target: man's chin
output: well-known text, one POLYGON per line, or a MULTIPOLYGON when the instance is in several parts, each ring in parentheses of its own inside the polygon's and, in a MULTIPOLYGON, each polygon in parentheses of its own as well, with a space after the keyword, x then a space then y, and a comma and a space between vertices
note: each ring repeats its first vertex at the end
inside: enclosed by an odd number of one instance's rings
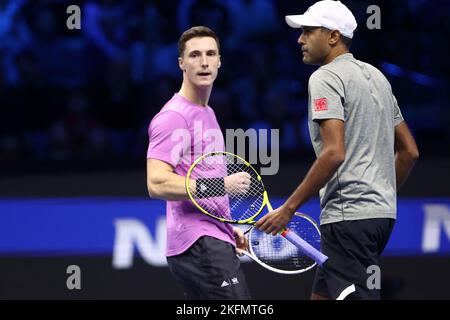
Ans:
POLYGON ((321 65, 320 62, 316 61, 313 60, 309 57, 304 56, 302 60, 304 64, 309 65, 321 65))
POLYGON ((311 65, 313 64, 311 60, 308 58, 304 56, 302 60, 304 64, 311 65))
POLYGON ((212 87, 213 83, 214 82, 207 81, 209 82, 198 82, 195 84, 197 88, 202 89, 207 89, 211 87, 212 87))

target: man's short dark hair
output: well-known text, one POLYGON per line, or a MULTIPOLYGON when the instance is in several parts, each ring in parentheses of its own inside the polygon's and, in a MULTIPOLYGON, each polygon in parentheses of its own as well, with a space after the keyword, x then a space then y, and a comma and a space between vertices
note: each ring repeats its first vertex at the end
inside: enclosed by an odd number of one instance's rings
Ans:
POLYGON ((210 28, 203 26, 195 26, 185 31, 181 36, 178 42, 178 47, 179 57, 182 57, 184 53, 186 46, 186 42, 193 38, 198 37, 210 37, 214 38, 217 44, 218 49, 220 52, 220 43, 218 38, 214 31, 213 32, 210 28))
POLYGON ((342 35, 341 34, 341 39, 344 44, 348 50, 350 50, 352 43, 352 39, 344 36, 342 35))
MULTIPOLYGON (((347 50, 350 50, 352 42, 352 39, 345 36, 341 34, 340 35, 341 39, 344 45, 346 46, 347 50)), ((326 32, 332 32, 332 30, 324 27, 321 27, 322 30, 326 32)))

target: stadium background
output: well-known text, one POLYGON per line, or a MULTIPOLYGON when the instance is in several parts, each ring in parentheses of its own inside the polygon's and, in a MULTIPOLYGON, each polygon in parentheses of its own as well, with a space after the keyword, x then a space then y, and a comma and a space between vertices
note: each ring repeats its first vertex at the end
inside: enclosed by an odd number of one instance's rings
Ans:
MULTIPOLYGON (((109 298, 182 299, 180 287, 170 276, 164 260, 164 202, 148 199, 145 180, 145 160, 148 122, 179 87, 182 79, 178 69, 176 42, 182 31, 192 25, 207 25, 216 31, 221 39, 222 66, 210 100, 223 129, 280 129, 280 168, 277 175, 264 177, 270 193, 278 203, 295 188, 314 159, 306 126, 307 80, 316 67, 306 66, 301 62, 297 39, 300 33, 284 24, 284 15, 304 12, 314 1, 237 0, 129 1, 78 1, 81 11, 81 30, 68 30, 66 8, 73 3, 61 0, 3 0, 0 6, 0 298, 84 298, 88 299, 109 298), (68 290, 66 268, 77 264, 81 269, 82 290, 68 290)), ((443 0, 346 1, 360 24, 351 48, 355 56, 380 68, 390 81, 403 113, 417 140, 422 155, 411 177, 399 194, 399 219, 381 264, 383 299, 450 299, 450 237, 450 136, 448 35, 450 2, 443 0), (365 11, 373 3, 381 9, 381 30, 370 30, 365 24, 371 14, 365 11)), ((261 299, 308 299, 314 272, 296 277, 276 276, 251 262, 243 265, 254 297, 261 299)), ((316 198, 302 210, 317 218, 319 207, 316 198)))

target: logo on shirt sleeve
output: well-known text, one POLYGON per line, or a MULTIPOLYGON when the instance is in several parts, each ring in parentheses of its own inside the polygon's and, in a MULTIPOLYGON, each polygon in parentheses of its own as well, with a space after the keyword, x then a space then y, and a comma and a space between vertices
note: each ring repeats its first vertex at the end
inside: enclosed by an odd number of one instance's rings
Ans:
POLYGON ((314 107, 314 111, 324 111, 328 110, 328 105, 327 98, 319 98, 321 99, 317 99, 313 100, 314 107))

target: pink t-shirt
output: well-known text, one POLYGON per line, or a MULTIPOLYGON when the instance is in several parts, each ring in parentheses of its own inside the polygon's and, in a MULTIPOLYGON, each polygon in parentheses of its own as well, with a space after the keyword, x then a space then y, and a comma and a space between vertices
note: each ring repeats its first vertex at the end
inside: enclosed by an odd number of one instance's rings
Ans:
MULTIPOLYGON (((166 162, 174 167, 174 172, 181 176, 186 176, 191 164, 202 154, 213 151, 225 151, 223 135, 218 124, 213 110, 208 106, 204 107, 193 103, 179 94, 175 94, 152 120, 148 129, 149 143, 147 158, 155 159, 166 162)), ((166 256, 178 255, 186 250, 201 236, 208 235, 235 245, 235 241, 233 235, 232 226, 214 219, 200 212, 188 199, 184 201, 167 201, 167 239, 166 256)))

